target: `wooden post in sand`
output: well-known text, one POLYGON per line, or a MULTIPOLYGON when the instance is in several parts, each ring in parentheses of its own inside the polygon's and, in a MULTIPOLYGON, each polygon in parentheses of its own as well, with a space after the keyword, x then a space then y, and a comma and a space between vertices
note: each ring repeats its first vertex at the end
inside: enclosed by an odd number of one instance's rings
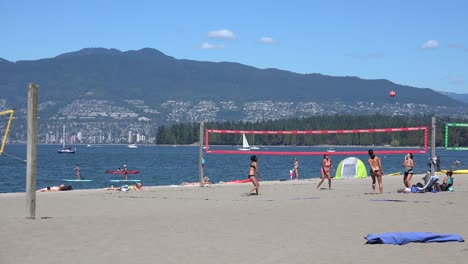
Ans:
POLYGON ((36 215, 36 175, 37 153, 37 95, 38 85, 33 83, 28 83, 27 124, 27 153, 26 176, 26 203, 27 219, 35 219, 36 215))
POLYGON ((203 144, 204 126, 204 121, 200 122, 199 141, 199 176, 200 186, 204 186, 204 179, 203 181, 204 175, 204 171, 203 148, 203 144))
POLYGON ((431 169, 431 176, 435 175, 435 170, 434 157, 436 156, 435 151, 435 145, 436 127, 436 116, 432 117, 431 126, 432 131, 431 136, 431 155, 430 159, 431 169))

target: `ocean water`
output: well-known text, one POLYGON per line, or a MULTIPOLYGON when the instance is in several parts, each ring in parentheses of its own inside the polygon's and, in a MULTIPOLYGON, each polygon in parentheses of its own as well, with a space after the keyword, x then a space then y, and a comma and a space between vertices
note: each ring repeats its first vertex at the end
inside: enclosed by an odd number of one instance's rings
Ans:
MULTIPOLYGON (((114 179, 123 179, 122 175, 105 174, 105 170, 114 170, 125 165, 131 170, 140 170, 138 174, 129 175, 129 179, 140 179, 144 186, 176 185, 182 182, 198 182, 199 172, 198 168, 199 146, 140 146, 135 149, 130 149, 125 145, 95 145, 91 148, 84 145, 77 145, 77 154, 59 154, 55 151, 62 147, 58 145, 38 145, 36 185, 38 189, 48 186, 55 186, 63 183, 72 185, 74 189, 98 189, 122 184, 109 182, 114 179), (91 182, 64 182, 63 179, 75 179, 75 173, 74 168, 76 163, 80 164, 82 178, 92 180, 91 182)), ((8 144, 5 149, 6 155, 0 156, 0 193, 24 192, 26 187, 26 145, 20 144, 8 144)), ((250 155, 247 151, 245 155, 236 155, 204 154, 205 162, 205 169, 204 173, 214 183, 246 178, 250 162, 250 155)), ((293 166, 293 156, 257 155, 259 168, 263 176, 263 180, 278 180, 289 179, 289 171, 293 166)), ((448 151, 442 148, 437 148, 436 152, 441 158, 441 169, 468 169, 468 156, 465 151, 448 151), (457 160, 463 164, 458 167, 452 165, 457 160)), ((320 177, 320 171, 322 156, 296 156, 299 161, 299 173, 300 179, 307 179, 320 177)), ((404 155, 380 155, 385 173, 403 172, 402 163, 404 155)), ((414 154, 414 159, 416 164, 415 173, 423 173, 428 170, 427 161, 429 154, 414 154)), ((327 147, 270 147, 269 151, 279 148, 283 151, 327 151, 327 147)), ((333 165, 337 167, 339 162, 347 156, 330 153, 333 165)), ((336 151, 368 150, 368 147, 335 147, 336 151)), ((367 165, 367 155, 355 155, 360 159, 367 165)), ((380 148, 373 147, 377 153, 380 148)))

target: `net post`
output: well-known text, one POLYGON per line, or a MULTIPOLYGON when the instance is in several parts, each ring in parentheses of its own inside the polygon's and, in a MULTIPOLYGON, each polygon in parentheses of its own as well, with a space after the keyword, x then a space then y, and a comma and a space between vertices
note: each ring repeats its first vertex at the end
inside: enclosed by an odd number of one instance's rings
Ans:
POLYGON ((209 145, 208 143, 209 139, 208 141, 209 132, 207 128, 205 131, 205 150, 208 151, 209 149, 209 145))
POLYGON ((435 175, 435 171, 434 157, 436 156, 435 151, 435 146, 436 128, 436 118, 437 117, 433 116, 431 122, 432 131, 431 136, 431 172, 431 176, 433 176, 435 175))
POLYGON ((204 174, 204 169, 203 150, 203 140, 204 126, 204 122, 202 121, 200 122, 199 141, 199 178, 200 186, 204 186, 204 180, 203 182, 204 174))
POLYGON ((427 153, 428 149, 428 127, 425 127, 424 132, 424 153, 427 153))
POLYGON ((26 176, 26 203, 27 219, 35 219, 36 215, 36 175, 37 153, 37 100, 38 96, 37 95, 38 85, 34 83, 28 83, 28 88, 27 121, 27 153, 26 176))
POLYGON ((444 140, 444 144, 445 148, 448 148, 448 134, 449 126, 446 122, 445 127, 444 140))

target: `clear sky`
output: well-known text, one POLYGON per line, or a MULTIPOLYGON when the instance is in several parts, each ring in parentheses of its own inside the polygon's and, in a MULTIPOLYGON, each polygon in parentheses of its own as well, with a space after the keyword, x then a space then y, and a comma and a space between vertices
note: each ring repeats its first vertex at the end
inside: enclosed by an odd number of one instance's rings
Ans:
POLYGON ((293 0, 285 1, 263 0, 213 0, 128 1, 108 0, 43 0, 39 1, 11 0, 0 0, 0 57, 12 61, 48 58, 89 47, 115 48, 124 51, 151 47, 176 58, 204 61, 225 61, 236 62, 260 68, 276 68, 301 73, 318 73, 335 76, 355 76, 365 79, 387 79, 398 84, 468 94, 468 0, 332 0, 293 0))

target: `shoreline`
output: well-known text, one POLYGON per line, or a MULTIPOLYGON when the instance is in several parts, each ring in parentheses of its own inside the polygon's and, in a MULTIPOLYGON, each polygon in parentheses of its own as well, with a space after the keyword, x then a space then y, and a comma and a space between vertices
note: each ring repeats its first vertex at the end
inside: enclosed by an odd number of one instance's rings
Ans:
MULTIPOLYGON (((300 184, 304 182, 313 182, 320 181, 320 176, 311 178, 307 178, 298 180, 283 179, 279 180, 267 180, 263 181, 261 179, 259 183, 269 185, 277 183, 286 184, 288 183, 293 184, 300 184)), ((201 186, 174 184, 167 185, 143 185, 143 189, 164 188, 174 188, 201 187, 201 186)), ((225 186, 223 185, 232 186, 246 184, 252 185, 252 182, 242 183, 217 182, 209 184, 202 187, 219 186, 225 186)), ((75 189, 68 191, 61 191, 61 193, 74 192, 99 191, 104 189, 108 187, 103 187, 101 188, 75 189)), ((372 179, 369 175, 367 178, 361 179, 354 178, 346 179, 340 179, 338 180, 332 177, 332 184, 334 182, 359 180, 372 179)), ((382 177, 385 179, 389 177, 394 178, 402 177, 402 174, 389 173, 391 174, 386 174, 382 177)), ((119 187, 125 185, 132 185, 137 182, 130 182, 126 183, 122 182, 120 183, 116 183, 110 185, 114 187, 119 187)), ((0 198, 2 195, 15 194, 24 194, 27 192, 7 192, 1 193, 0 191, 0 198)), ((415 173, 412 178, 424 177, 425 173, 415 173)), ((436 172, 435 175, 439 176, 440 180, 443 180, 444 172, 436 172)), ((464 174, 454 174, 454 176, 462 175, 464 174)), ((322 185, 327 182, 326 178, 322 185)), ((41 189, 43 188, 37 188, 36 191, 41 189)), ((54 193, 53 191, 48 193, 54 193)))
MULTIPOLYGON (((262 148, 288 147, 308 147, 306 148, 315 147, 320 148, 324 147, 339 148, 401 148, 403 149, 410 148, 424 148, 420 146, 399 146, 361 145, 255 145, 262 148)), ((139 146, 152 147, 156 147, 160 146, 165 147, 171 147, 175 146, 180 147, 199 147, 199 144, 191 143, 193 144, 153 144, 143 143, 145 144, 133 143, 139 146)), ((99 146, 126 146, 131 143, 115 143, 111 144, 97 143, 78 143, 76 144, 69 144, 72 146, 80 146, 87 147, 87 145, 91 145, 92 147, 99 146)), ((37 145, 62 146, 62 143, 38 143, 37 145)), ((210 145, 208 146, 223 147, 237 147, 237 145, 210 145)), ((26 142, 15 142, 7 144, 16 145, 27 145, 26 142)), ((437 146, 436 149, 445 149, 445 147, 441 146, 437 146)))

